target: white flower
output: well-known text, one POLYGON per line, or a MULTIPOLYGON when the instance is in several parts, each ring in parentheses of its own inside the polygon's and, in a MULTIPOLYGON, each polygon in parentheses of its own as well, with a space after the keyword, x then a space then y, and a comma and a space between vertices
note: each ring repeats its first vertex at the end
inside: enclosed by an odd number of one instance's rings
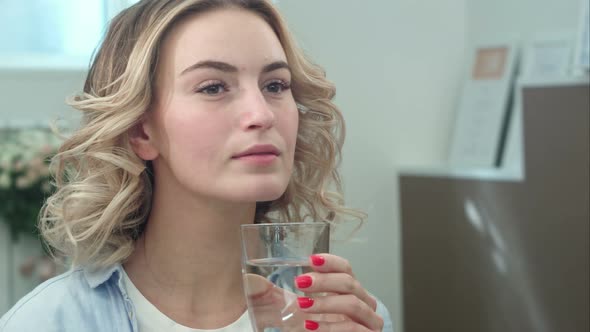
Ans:
POLYGON ((0 169, 4 170, 9 171, 11 167, 11 163, 10 163, 6 157, 6 159, 2 159, 1 157, 3 156, 0 156, 0 165, 0 169))
POLYGON ((25 166, 23 162, 20 160, 17 161, 13 164, 14 170, 18 172, 23 170, 25 166))
POLYGON ((42 167, 43 167, 43 160, 41 157, 37 156, 32 159, 31 159, 29 163, 29 167, 38 170, 42 167))
POLYGON ((42 146, 40 150, 44 155, 47 155, 51 153, 54 149, 51 145, 47 144, 46 144, 42 146))
POLYGON ((30 179, 29 179, 25 177, 18 177, 15 184, 18 189, 24 189, 30 186, 31 184, 30 179))
POLYGON ((41 187, 42 191, 45 193, 50 193, 52 187, 50 183, 48 182, 44 182, 41 187))
POLYGON ((56 150, 60 143, 59 139, 53 133, 48 130, 38 129, 0 129, 0 171, 10 174, 14 172, 26 172, 27 176, 26 180, 20 180, 20 185, 24 187, 29 186, 40 177, 44 177, 49 175, 48 165, 44 161, 52 153, 56 150))
POLYGON ((44 177, 46 177, 50 175, 50 170, 48 166, 46 165, 42 165, 44 166, 40 169, 40 173, 39 174, 44 177))
POLYGON ((31 184, 35 182, 40 178, 40 174, 37 170, 30 168, 26 174, 25 175, 25 179, 27 179, 28 183, 31 184))
POLYGON ((9 187, 10 183, 10 178, 7 173, 4 173, 0 174, 0 189, 6 189, 9 187))
POLYGON ((17 156, 21 154, 19 148, 13 144, 6 144, 2 149, 3 160, 8 160, 10 163, 17 156))

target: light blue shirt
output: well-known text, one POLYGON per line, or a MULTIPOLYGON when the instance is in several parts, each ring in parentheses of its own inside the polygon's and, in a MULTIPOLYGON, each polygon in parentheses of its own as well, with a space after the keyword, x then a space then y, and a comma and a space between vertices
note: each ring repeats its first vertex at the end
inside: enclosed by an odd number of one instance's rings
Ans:
MULTIPOLYGON (((134 307, 126 291, 124 284, 121 265, 116 265, 93 273, 80 268, 71 270, 61 275, 44 282, 23 298, 7 313, 0 320, 0 332, 27 332, 31 331, 58 332, 138 332, 136 315, 134 307)), ((391 320, 388 311, 382 303, 378 301, 377 313, 385 320, 384 332, 393 332, 391 320)))

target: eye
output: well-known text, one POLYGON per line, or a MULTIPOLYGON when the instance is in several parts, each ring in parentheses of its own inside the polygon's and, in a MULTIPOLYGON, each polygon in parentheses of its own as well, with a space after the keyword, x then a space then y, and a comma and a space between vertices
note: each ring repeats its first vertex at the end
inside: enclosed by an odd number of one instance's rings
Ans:
POLYGON ((279 94, 285 91, 286 90, 290 89, 290 83, 282 81, 283 80, 274 80, 276 81, 272 81, 266 85, 263 89, 273 94, 279 94))
POLYGON ((226 91, 227 91, 227 85, 223 83, 219 82, 215 83, 207 83, 202 86, 198 87, 196 91, 198 93, 202 93, 210 96, 214 96, 226 91))

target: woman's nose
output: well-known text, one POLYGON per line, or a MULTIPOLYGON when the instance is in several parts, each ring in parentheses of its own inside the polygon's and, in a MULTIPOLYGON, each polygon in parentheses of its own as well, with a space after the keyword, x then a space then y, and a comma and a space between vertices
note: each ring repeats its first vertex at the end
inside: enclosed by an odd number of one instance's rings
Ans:
POLYGON ((267 129, 272 127, 275 122, 275 115, 273 111, 270 107, 261 91, 258 89, 252 89, 244 94, 239 106, 240 110, 240 126, 243 130, 262 129, 267 129))

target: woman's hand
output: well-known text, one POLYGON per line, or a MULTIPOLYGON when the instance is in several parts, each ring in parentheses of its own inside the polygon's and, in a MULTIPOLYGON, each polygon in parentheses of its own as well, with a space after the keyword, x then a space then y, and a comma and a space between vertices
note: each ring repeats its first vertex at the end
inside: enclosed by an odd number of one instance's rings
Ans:
POLYGON ((376 314, 377 303, 354 277, 351 266, 347 260, 331 254, 319 254, 310 257, 311 265, 314 272, 307 273, 296 277, 295 283, 298 289, 306 293, 325 293, 329 295, 310 298, 306 297, 298 298, 299 306, 303 312, 311 314, 321 314, 327 320, 305 320, 305 326, 307 330, 322 332, 345 332, 350 331, 381 332, 384 324, 383 319, 376 314))
POLYGON ((278 328, 285 332, 303 332, 307 331, 334 332, 360 331, 365 332, 381 332, 383 327, 383 319, 375 313, 377 302, 367 292, 354 277, 349 263, 343 258, 328 254, 310 256, 310 265, 313 272, 295 276, 289 270, 281 271, 270 277, 279 287, 263 276, 250 273, 244 275, 244 284, 250 310, 258 331, 263 331, 267 328, 278 328), (295 294, 298 289, 302 293, 314 297, 299 296, 295 294), (293 287, 293 280, 297 290, 293 287))

